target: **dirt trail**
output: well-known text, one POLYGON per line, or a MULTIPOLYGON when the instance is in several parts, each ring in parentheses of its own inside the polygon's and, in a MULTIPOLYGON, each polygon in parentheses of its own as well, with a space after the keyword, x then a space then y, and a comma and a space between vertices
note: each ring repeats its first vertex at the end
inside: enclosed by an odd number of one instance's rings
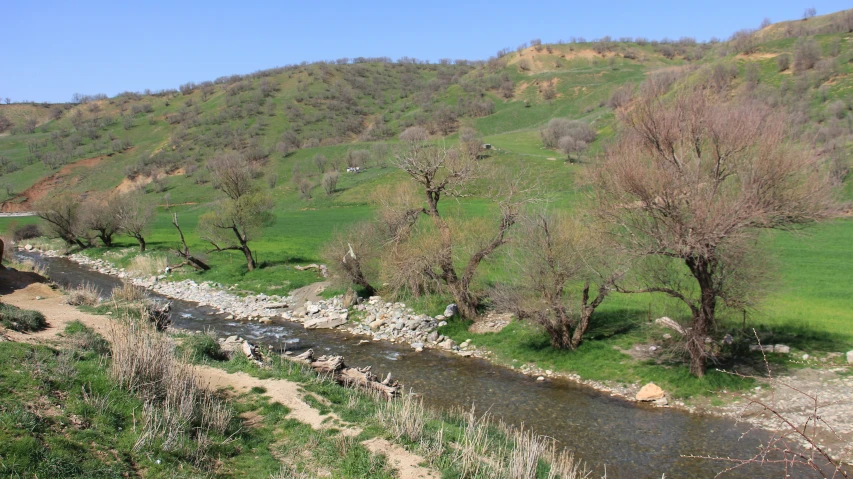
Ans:
POLYGON ((235 393, 244 393, 255 387, 266 389, 263 395, 287 407, 292 411, 287 415, 316 429, 336 428, 341 430, 341 434, 347 436, 357 436, 362 430, 345 424, 333 413, 323 415, 317 410, 313 408, 301 398, 303 393, 297 383, 285 380, 273 379, 259 379, 242 372, 230 374, 223 370, 208 366, 198 366, 195 371, 208 383, 210 388, 215 390, 233 388, 235 393))
POLYGON ((440 479, 441 475, 432 470, 418 465, 425 461, 423 458, 410 452, 399 446, 381 438, 373 438, 362 443, 368 450, 375 454, 381 454, 386 456, 393 467, 399 471, 400 475, 400 479, 440 479))
MULTIPOLYGON (((85 313, 66 303, 65 295, 46 284, 42 278, 35 274, 0 270, 0 295, 3 302, 24 309, 39 311, 47 318, 48 328, 32 333, 21 333, 13 331, 3 331, 3 335, 11 341, 33 343, 55 342, 68 323, 77 320, 104 336, 109 333, 111 317, 85 313)), ((288 416, 318 429, 337 428, 343 436, 356 436, 361 433, 361 429, 344 423, 333 413, 322 415, 301 398, 305 394, 297 383, 278 379, 257 379, 243 372, 230 374, 223 370, 208 366, 197 366, 196 370, 212 389, 232 389, 236 393, 246 392, 255 387, 265 388, 265 396, 288 407, 291 411, 288 416)), ((375 438, 362 443, 373 453, 385 455, 393 467, 398 470, 400 479, 439 479, 441 474, 418 465, 425 459, 383 439, 375 438)), ((325 285, 312 287, 302 292, 304 299, 315 300, 320 299, 317 295, 325 285)))

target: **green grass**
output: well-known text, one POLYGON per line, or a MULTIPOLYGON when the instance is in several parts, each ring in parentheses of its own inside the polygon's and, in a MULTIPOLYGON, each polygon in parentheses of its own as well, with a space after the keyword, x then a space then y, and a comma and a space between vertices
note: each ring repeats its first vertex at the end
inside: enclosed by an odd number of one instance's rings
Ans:
POLYGON ((0 323, 3 327, 17 331, 27 332, 32 331, 37 331, 45 328, 47 323, 44 315, 37 311, 28 310, 24 310, 8 304, 0 304, 0 323))

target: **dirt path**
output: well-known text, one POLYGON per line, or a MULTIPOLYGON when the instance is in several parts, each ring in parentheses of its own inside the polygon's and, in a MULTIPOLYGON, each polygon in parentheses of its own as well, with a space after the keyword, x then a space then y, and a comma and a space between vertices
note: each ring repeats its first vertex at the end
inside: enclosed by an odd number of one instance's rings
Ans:
MULTIPOLYGON (((104 336, 109 332, 111 320, 108 316, 85 313, 66 303, 66 296, 43 282, 39 276, 34 274, 0 270, 0 293, 3 302, 24 309, 39 311, 46 317, 49 326, 43 330, 32 333, 21 333, 13 331, 3 331, 3 335, 11 341, 31 343, 56 342, 67 324, 76 320, 104 336)), ((196 370, 212 389, 231 389, 236 393, 244 393, 255 387, 265 388, 266 392, 262 394, 292 410, 287 416, 318 429, 337 428, 342 435, 354 437, 361 433, 361 429, 345 423, 334 413, 322 415, 301 398, 306 394, 296 382, 277 379, 257 379, 243 372, 230 374, 223 370, 208 366, 197 366, 196 370)), ((385 455, 393 467, 398 470, 400 479, 439 479, 441 474, 418 465, 425 459, 383 439, 375 438, 362 443, 373 453, 385 455)), ((316 300, 318 292, 323 290, 315 288, 304 291, 305 299, 316 300)))
POLYGON ((366 448, 374 454, 381 454, 386 456, 391 464, 400 474, 400 479, 440 479, 441 475, 433 470, 420 466, 421 463, 425 462, 424 458, 410 452, 400 446, 381 438, 373 438, 362 443, 366 448))
POLYGON ((301 398, 304 393, 297 383, 285 380, 273 379, 259 379, 242 372, 230 374, 223 370, 208 366, 198 366, 195 371, 209 383, 209 387, 215 390, 232 388, 235 393, 244 393, 255 387, 262 388, 267 391, 262 394, 292 410, 287 416, 311 426, 315 429, 337 428, 341 430, 341 434, 347 436, 357 436, 362 430, 348 425, 333 413, 323 415, 317 410, 313 408, 301 398))

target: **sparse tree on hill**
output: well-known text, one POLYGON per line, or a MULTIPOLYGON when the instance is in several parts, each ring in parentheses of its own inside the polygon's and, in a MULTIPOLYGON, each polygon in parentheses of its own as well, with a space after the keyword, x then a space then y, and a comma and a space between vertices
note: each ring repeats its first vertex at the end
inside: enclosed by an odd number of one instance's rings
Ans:
POLYGON ((797 72, 809 70, 815 67, 821 56, 821 48, 817 41, 813 38, 799 39, 794 46, 794 67, 797 72))
POLYGON ((116 215, 119 228, 121 232, 136 239, 139 244, 140 252, 144 252, 146 248, 145 236, 154 215, 154 211, 153 207, 145 202, 142 192, 137 191, 117 196, 115 200, 116 215))
POLYGON ((327 195, 332 195, 336 191, 339 174, 337 171, 331 171, 326 173, 325 173, 322 179, 322 186, 327 195))
POLYGON ((272 208, 272 200, 266 193, 261 191, 254 180, 256 167, 239 153, 229 152, 217 156, 209 161, 208 166, 214 186, 225 194, 226 198, 222 200, 210 211, 199 218, 199 227, 202 238, 211 243, 214 248, 211 252, 235 250, 244 254, 249 272, 257 267, 256 259, 249 246, 249 242, 260 234, 263 227, 271 223, 274 218, 270 212, 272 208))
POLYGON ((709 353, 705 342, 714 331, 719 303, 737 307, 742 305, 765 271, 752 266, 757 232, 770 228, 782 229, 813 222, 831 215, 833 190, 827 169, 813 152, 788 141, 786 120, 759 104, 745 102, 711 104, 701 91, 683 93, 667 104, 659 97, 645 98, 620 117, 625 129, 615 144, 608 148, 592 176, 599 217, 621 241, 626 251, 649 266, 644 286, 626 292, 660 292, 683 302, 691 312, 691 325, 685 338, 692 375, 704 376, 709 353))
POLYGON ((313 160, 314 165, 317 167, 319 173, 322 174, 325 172, 328 161, 324 155, 318 153, 314 155, 313 160))
POLYGON ((424 127, 417 126, 413 126, 408 128, 401 133, 399 137, 403 142, 414 143, 424 142, 429 138, 429 134, 424 127))

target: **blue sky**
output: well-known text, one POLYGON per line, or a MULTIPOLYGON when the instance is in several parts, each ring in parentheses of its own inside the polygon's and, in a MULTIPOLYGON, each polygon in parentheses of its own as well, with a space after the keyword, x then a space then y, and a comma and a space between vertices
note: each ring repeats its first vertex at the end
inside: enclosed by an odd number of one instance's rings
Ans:
POLYGON ((807 7, 815 7, 819 15, 853 7, 850 1, 739 0, 695 1, 532 1, 381 1, 177 2, 154 0, 133 4, 114 0, 110 2, 6 0, 0 14, 0 43, 5 47, 0 58, 0 98, 10 97, 14 101, 68 101, 75 92, 90 94, 172 88, 188 81, 203 81, 234 73, 243 73, 298 62, 361 56, 412 57, 434 61, 441 58, 485 59, 504 47, 512 48, 535 37, 549 43, 579 35, 591 39, 606 35, 656 38, 691 36, 703 41, 715 36, 723 39, 743 27, 757 27, 765 16, 774 21, 800 18, 807 7))

